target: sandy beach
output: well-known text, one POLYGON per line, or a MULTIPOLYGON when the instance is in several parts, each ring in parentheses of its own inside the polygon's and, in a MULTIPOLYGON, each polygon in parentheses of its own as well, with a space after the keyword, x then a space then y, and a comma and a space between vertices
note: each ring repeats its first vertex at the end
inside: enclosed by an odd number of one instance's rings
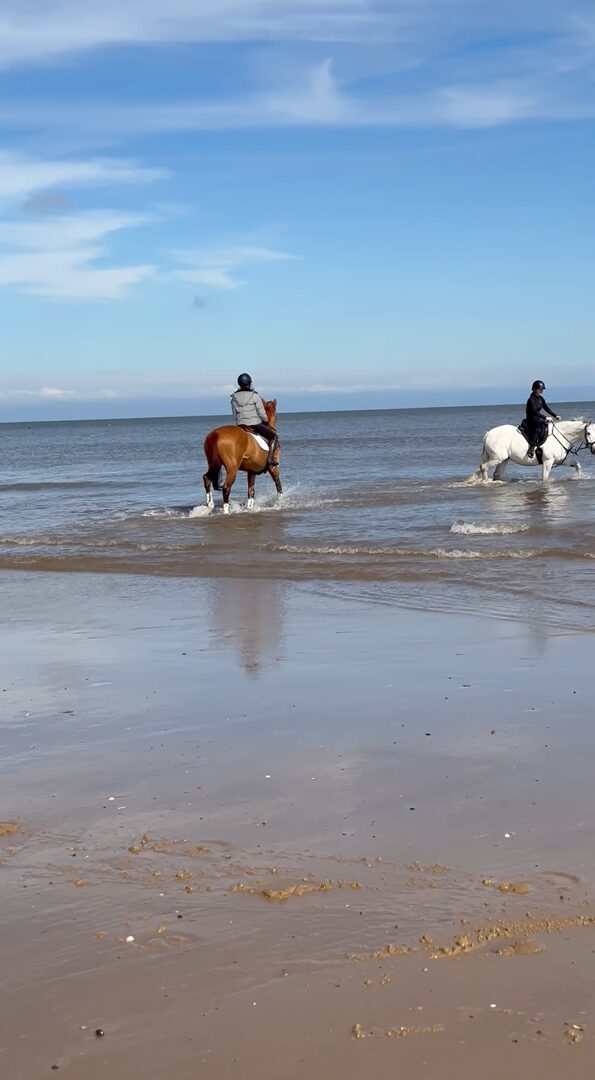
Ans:
POLYGON ((235 1076, 270 1078, 360 1077, 363 1069, 420 1080, 513 1076, 589 1076, 595 919, 593 741, 591 693, 592 637, 473 616, 426 613, 323 595, 316 587, 222 579, 210 582, 81 575, 4 574, 1 711, 0 880, 3 918, 0 1035, 0 1068, 9 1080, 28 1080, 58 1070, 65 1076, 119 1080, 235 1076))

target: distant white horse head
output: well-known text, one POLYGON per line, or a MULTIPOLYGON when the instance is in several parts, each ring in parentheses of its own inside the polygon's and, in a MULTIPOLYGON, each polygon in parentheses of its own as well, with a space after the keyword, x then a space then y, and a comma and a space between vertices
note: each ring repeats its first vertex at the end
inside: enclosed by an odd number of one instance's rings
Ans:
MULTIPOLYGON (((577 480, 580 475, 580 467, 577 456, 578 450, 586 447, 595 455, 595 423, 579 418, 573 420, 554 422, 548 421, 548 435, 541 447, 542 459, 542 480, 547 481, 554 466, 563 464, 574 468, 577 480)), ((514 425, 502 425, 490 429, 484 438, 482 458, 478 472, 474 474, 475 478, 485 480, 489 479, 489 469, 494 469, 493 480, 501 480, 507 463, 511 461, 519 465, 531 467, 538 465, 537 459, 526 456, 529 447, 526 439, 514 425)))

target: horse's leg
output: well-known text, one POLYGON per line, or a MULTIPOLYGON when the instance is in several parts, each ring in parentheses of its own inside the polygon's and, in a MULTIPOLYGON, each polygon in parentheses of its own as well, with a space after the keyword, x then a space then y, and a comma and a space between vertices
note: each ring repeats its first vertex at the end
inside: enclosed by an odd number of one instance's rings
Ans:
POLYGON ((480 466, 481 479, 485 481, 489 480, 489 471, 491 468, 498 469, 501 463, 501 459, 497 457, 490 457, 489 454, 484 454, 480 466))
POLYGON ((206 505, 209 510, 212 510, 214 507, 214 501, 212 493, 212 483, 210 475, 208 471, 203 475, 203 482, 205 490, 206 496, 206 505))
POLYGON ((547 482, 549 478, 553 465, 553 458, 547 458, 543 455, 542 466, 542 482, 547 482))
POLYGON ((267 470, 274 482, 276 487, 277 495, 278 500, 282 498, 283 492, 281 479, 279 465, 273 465, 267 469, 267 470))
POLYGON ((505 470, 509 460, 510 459, 506 458, 497 465, 494 471, 493 479, 497 481, 501 481, 505 470))
POLYGON ((237 474, 237 466, 235 465, 225 466, 226 470, 225 480, 222 488, 223 496, 223 510, 225 514, 229 514, 229 495, 237 474))
POLYGON ((247 507, 249 510, 253 508, 254 504, 255 488, 255 473, 251 472, 247 472, 248 492, 248 496, 247 507))
POLYGON ((568 466, 574 469, 574 475, 573 479, 578 480, 582 474, 582 470, 579 462, 576 457, 571 460, 567 459, 565 463, 568 466))
POLYGON ((482 480, 486 482, 489 478, 489 470, 493 468, 498 468, 502 460, 502 458, 495 452, 489 449, 484 441, 482 456, 478 473, 482 480))
POLYGON ((209 510, 214 509, 214 501, 212 493, 212 488, 214 485, 215 490, 219 490, 219 479, 221 464, 219 445, 219 434, 216 429, 206 437, 204 445, 204 451, 208 466, 207 470, 203 476, 203 481, 206 497, 206 505, 209 510))

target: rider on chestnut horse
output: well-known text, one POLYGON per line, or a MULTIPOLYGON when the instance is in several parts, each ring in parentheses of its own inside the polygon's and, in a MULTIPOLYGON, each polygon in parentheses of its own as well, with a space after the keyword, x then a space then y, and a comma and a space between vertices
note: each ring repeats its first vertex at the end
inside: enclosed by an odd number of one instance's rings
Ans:
POLYGON ((261 396, 252 386, 252 380, 250 374, 243 373, 238 376, 238 389, 232 394, 231 401, 232 413, 236 424, 264 437, 269 444, 267 467, 275 465, 274 455, 278 445, 278 438, 274 429, 269 426, 266 412, 261 396))

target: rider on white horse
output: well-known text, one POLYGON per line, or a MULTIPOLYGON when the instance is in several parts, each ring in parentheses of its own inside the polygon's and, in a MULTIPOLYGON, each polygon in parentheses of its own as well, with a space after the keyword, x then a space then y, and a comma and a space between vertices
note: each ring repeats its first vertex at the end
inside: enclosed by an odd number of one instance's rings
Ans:
POLYGON ((558 421, 562 418, 554 413, 548 405, 543 396, 543 392, 546 388, 543 380, 535 380, 532 386, 532 392, 526 404, 526 421, 527 435, 529 442, 529 449, 526 456, 533 459, 537 447, 543 441, 547 431, 546 425, 549 416, 558 421))

